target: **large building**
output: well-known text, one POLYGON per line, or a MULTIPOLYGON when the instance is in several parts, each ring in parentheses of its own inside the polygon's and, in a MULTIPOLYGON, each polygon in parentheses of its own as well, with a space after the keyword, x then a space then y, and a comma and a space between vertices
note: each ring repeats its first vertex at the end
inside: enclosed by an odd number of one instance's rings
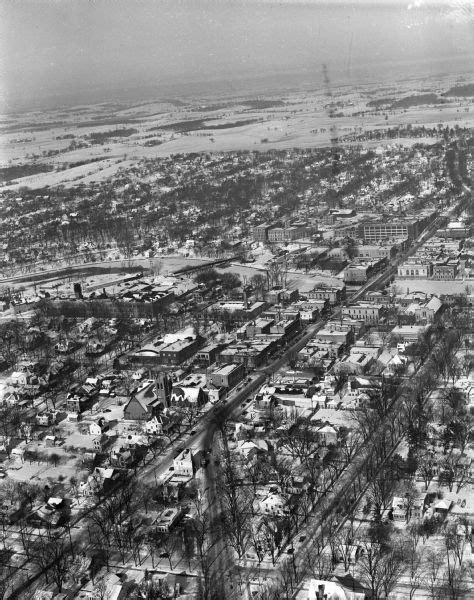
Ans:
POLYGON ((376 304, 366 303, 359 303, 357 304, 353 304, 342 308, 342 313, 343 317, 348 317, 352 319, 359 319, 368 324, 374 324, 378 323, 383 312, 383 307, 376 304))
POLYGON ((268 240, 268 231, 275 225, 263 224, 257 226, 253 228, 253 237, 254 241, 259 242, 267 242, 268 240))
POLYGON ((273 243, 293 241, 297 239, 306 237, 311 234, 311 229, 304 224, 299 223, 291 226, 285 227, 274 227, 268 230, 268 242, 273 243))
POLYGON ((433 279, 444 280, 452 280, 456 278, 458 271, 458 262, 454 260, 450 260, 440 263, 434 264, 433 269, 433 279))
POLYGON ((432 265, 429 261, 423 262, 412 259, 408 261, 399 265, 397 271, 399 277, 422 278, 426 278, 431 276, 432 272, 432 265))
POLYGON ((394 219, 389 219, 373 221, 367 221, 359 225, 359 236, 364 239, 366 244, 371 244, 386 240, 398 240, 407 238, 412 239, 416 238, 429 223, 436 214, 432 213, 418 218, 394 219))
POLYGON ((240 382, 245 377, 245 367, 241 364, 227 364, 214 371, 211 375, 211 381, 213 385, 217 387, 232 388, 240 382))
POLYGON ((341 288, 323 285, 319 285, 314 287, 312 291, 305 292, 305 296, 310 299, 323 300, 328 300, 330 304, 334 305, 340 302, 345 299, 346 291, 345 286, 341 288))
POLYGON ((345 284, 360 285, 364 283, 387 265, 387 258, 380 258, 382 259, 364 262, 353 262, 344 269, 344 280, 345 284))

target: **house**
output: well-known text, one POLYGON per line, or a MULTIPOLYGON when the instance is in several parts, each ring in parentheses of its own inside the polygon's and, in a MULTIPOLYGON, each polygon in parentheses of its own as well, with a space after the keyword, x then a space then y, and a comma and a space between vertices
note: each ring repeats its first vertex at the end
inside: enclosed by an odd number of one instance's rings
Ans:
POLYGON ((63 498, 50 498, 46 503, 35 509, 32 512, 27 518, 28 522, 32 525, 39 528, 51 526, 56 527, 60 525, 63 522, 67 520, 66 504, 63 498))
POLYGON ((147 435, 161 435, 166 432, 173 428, 176 423, 176 420, 169 413, 167 409, 162 413, 158 415, 151 418, 151 420, 145 422, 144 426, 144 430, 147 435))
MULTIPOLYGON (((242 455, 247 459, 251 459, 254 458, 256 454, 263 452, 268 452, 268 445, 266 441, 259 439, 254 440, 241 440, 237 442, 236 452, 242 455)), ((244 425, 239 423, 238 425, 244 425)))
POLYGON ((448 514, 452 504, 452 502, 448 500, 448 501, 441 499, 436 502, 433 506, 433 514, 437 519, 441 520, 445 520, 448 514))
POLYGON ((100 417, 97 421, 89 422, 83 422, 80 429, 82 433, 86 435, 90 435, 95 437, 100 436, 110 428, 104 417, 100 417))
POLYGON ((421 520, 426 509, 428 496, 426 493, 420 495, 409 504, 407 497, 393 497, 392 504, 389 513, 394 521, 408 521, 412 518, 417 520, 421 520))
POLYGON ((175 508, 169 508, 162 512, 160 516, 156 520, 154 524, 156 530, 162 533, 169 533, 173 526, 180 518, 182 514, 182 511, 180 507, 175 508))
POLYGON ((289 499, 286 495, 276 492, 270 492, 266 497, 258 502, 258 508, 259 512, 265 515, 269 515, 279 517, 287 516, 290 514, 289 499))
POLYGON ((332 426, 327 423, 316 431, 316 437, 322 445, 331 445, 331 444, 335 445, 337 442, 338 433, 336 429, 332 426))
POLYGON ((45 440, 45 446, 48 447, 54 447, 56 444, 56 440, 57 440, 56 436, 52 435, 48 435, 44 438, 45 440))
POLYGON ((111 467, 118 468, 129 468, 133 465, 134 459, 134 455, 130 449, 121 448, 112 452, 109 460, 111 467))
POLYGON ((124 407, 124 419, 138 421, 146 421, 157 415, 162 411, 164 407, 155 390, 155 383, 151 382, 145 387, 140 390, 135 392, 124 407))
POLYGON ((93 472, 86 481, 80 482, 79 487, 80 493, 85 496, 90 496, 97 494, 107 493, 116 487, 122 474, 114 468, 109 468, 95 467, 93 472))
POLYGON ((305 592, 301 596, 297 596, 303 600, 366 600, 366 591, 359 583, 357 587, 357 591, 352 591, 352 589, 343 585, 338 581, 339 577, 334 581, 332 581, 311 579, 305 592))
POLYGON ((362 374, 368 371, 374 361, 374 357, 361 352, 353 353, 352 352, 347 356, 343 356, 334 366, 334 373, 338 374, 362 374))
POLYGON ((37 415, 36 416, 36 421, 37 425, 42 426, 49 426, 53 424, 55 420, 54 417, 53 413, 49 412, 44 412, 46 413, 41 413, 37 415))
POLYGON ((177 457, 174 458, 173 463, 174 470, 176 474, 181 475, 192 477, 194 476, 195 469, 195 465, 194 454, 192 450, 186 447, 177 457))
POLYGON ((109 439, 107 436, 103 435, 99 435, 95 437, 94 437, 92 441, 92 445, 93 449, 97 452, 103 452, 106 446, 109 439))
POLYGON ((432 323, 440 315, 443 305, 443 304, 439 298, 434 295, 429 301, 415 308, 414 312, 415 316, 417 322, 422 323, 432 323))
POLYGON ((125 585, 121 577, 112 572, 106 571, 104 569, 90 581, 81 588, 77 597, 81 600, 99 600, 102 598, 107 598, 107 600, 120 600, 126 597, 125 585))

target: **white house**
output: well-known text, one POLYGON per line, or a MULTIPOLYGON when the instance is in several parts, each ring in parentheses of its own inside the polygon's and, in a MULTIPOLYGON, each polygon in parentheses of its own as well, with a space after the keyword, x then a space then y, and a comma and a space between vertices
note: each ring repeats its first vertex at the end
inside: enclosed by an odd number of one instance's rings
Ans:
POLYGON ((317 430, 316 434, 321 443, 325 445, 329 445, 331 444, 335 445, 337 441, 337 430, 329 424, 324 425, 324 426, 317 430))
POLYGON ((194 473, 193 456, 191 449, 187 448, 180 453, 173 461, 173 465, 175 473, 178 474, 193 477, 194 473))
POLYGON ((305 600, 365 600, 365 593, 359 590, 354 591, 349 588, 342 586, 339 582, 311 579, 308 586, 307 591, 304 592, 304 595, 298 597, 305 600))
POLYGON ((268 450, 268 445, 265 441, 260 439, 254 440, 241 440, 237 442, 236 451, 240 454, 247 458, 251 452, 260 452, 258 451, 267 452, 268 450))
POLYGON ((258 503, 258 508, 259 512, 265 515, 278 516, 287 516, 289 513, 289 498, 283 494, 271 492, 263 499, 258 503))

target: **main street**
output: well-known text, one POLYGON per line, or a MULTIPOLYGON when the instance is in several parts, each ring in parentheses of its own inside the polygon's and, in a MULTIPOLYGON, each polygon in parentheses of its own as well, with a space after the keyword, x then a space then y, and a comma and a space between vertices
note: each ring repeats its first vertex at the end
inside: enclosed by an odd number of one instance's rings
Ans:
MULTIPOLYGON (((220 582, 222 598, 233 599, 238 590, 244 573, 248 573, 248 568, 241 565, 238 568, 225 539, 213 539, 212 550, 213 554, 214 580, 220 582)), ((387 269, 379 273, 348 298, 346 302, 354 302, 362 297, 370 290, 379 289, 387 284, 396 273, 398 265, 415 253, 434 234, 444 219, 452 214, 454 206, 436 219, 423 231, 406 252, 400 254, 387 269)), ((260 373, 271 376, 285 365, 293 355, 303 348, 325 324, 328 320, 338 318, 341 313, 341 307, 333 307, 330 313, 308 328, 301 334, 269 365, 259 369, 260 373)), ((324 493, 324 514, 337 504, 337 499, 350 495, 354 480, 368 458, 367 452, 358 452, 349 468, 334 483, 331 489, 324 493)), ((297 563, 301 565, 311 548, 311 541, 320 533, 322 525, 322 515, 319 511, 306 526, 310 533, 306 535, 306 540, 296 548, 293 557, 295 568, 297 563)), ((218 520, 220 512, 216 482, 215 468, 213 464, 205 479, 207 502, 212 520, 218 520)), ((219 423, 235 417, 238 412, 238 402, 252 390, 242 390, 242 394, 238 396, 219 413, 219 423)), ((205 447, 211 447, 218 424, 214 419, 205 435, 205 447)), ((261 573, 270 576, 275 573, 275 568, 259 569, 261 573)), ((393 455, 400 441, 390 449, 388 456, 393 455)))

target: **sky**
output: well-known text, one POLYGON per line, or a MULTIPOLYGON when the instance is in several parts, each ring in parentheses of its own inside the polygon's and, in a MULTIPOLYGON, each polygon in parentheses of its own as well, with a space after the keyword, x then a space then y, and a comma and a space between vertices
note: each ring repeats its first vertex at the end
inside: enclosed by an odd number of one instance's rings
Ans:
POLYGON ((6 112, 43 104, 58 105, 119 99, 123 97, 176 94, 201 90, 210 94, 223 89, 237 93, 250 85, 249 81, 271 86, 300 85, 321 78, 322 64, 326 64, 336 81, 352 83, 365 78, 400 77, 406 71, 410 76, 417 70, 428 75, 448 72, 463 73, 474 63, 474 21, 472 3, 468 1, 446 2, 438 0, 435 9, 420 0, 405 2, 398 0, 351 0, 324 2, 320 0, 107 0, 0 0, 0 112, 6 112))

